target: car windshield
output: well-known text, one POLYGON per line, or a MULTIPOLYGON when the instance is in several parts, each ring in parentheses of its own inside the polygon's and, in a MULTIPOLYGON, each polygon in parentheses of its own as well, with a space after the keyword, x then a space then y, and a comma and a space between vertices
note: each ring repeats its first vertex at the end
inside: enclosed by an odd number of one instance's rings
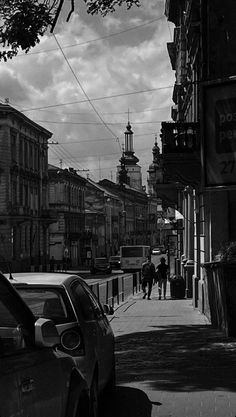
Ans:
POLYGON ((96 258, 95 260, 96 264, 104 264, 108 262, 106 258, 96 258))
POLYGON ((120 259, 120 257, 118 256, 111 256, 110 259, 112 261, 119 261, 120 259))
POLYGON ((141 247, 133 246, 135 247, 129 246, 125 247, 122 247, 122 256, 125 257, 142 257, 143 255, 143 248, 141 247))
POLYGON ((68 312, 64 301, 62 295, 59 291, 53 289, 35 288, 21 288, 17 287, 17 291, 18 291, 25 302, 29 307, 33 313, 36 318, 41 317, 51 319, 57 324, 65 323, 70 322, 75 320, 75 318, 71 316, 71 312, 68 312))

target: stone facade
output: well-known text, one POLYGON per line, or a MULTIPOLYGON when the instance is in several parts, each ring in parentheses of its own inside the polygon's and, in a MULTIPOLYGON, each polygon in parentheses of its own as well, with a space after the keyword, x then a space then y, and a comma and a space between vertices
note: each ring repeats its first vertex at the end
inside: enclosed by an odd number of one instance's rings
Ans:
POLYGON ((84 256, 84 243, 86 238, 85 229, 85 194, 86 180, 77 174, 73 168, 65 169, 61 169, 50 164, 48 169, 49 177, 49 207, 57 213, 57 221, 50 225, 49 231, 50 233, 50 260, 53 255, 55 268, 59 269, 63 269, 76 266, 81 263, 84 256))
POLYGON ((0 104, 0 111, 0 258, 2 270, 7 270, 10 264, 12 270, 46 269, 48 261, 48 226, 53 219, 49 210, 47 190, 48 178, 48 164, 47 141, 52 136, 50 132, 35 123, 9 105, 0 104))

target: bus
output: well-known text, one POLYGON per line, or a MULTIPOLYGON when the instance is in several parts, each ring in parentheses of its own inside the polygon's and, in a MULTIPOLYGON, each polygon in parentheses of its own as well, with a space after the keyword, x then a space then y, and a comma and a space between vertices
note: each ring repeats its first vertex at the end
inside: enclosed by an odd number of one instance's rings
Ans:
POLYGON ((151 254, 151 250, 150 246, 138 245, 132 245, 128 246, 121 246, 120 249, 120 253, 121 269, 125 272, 133 272, 140 271, 142 266, 142 263, 146 260, 147 256, 151 254))

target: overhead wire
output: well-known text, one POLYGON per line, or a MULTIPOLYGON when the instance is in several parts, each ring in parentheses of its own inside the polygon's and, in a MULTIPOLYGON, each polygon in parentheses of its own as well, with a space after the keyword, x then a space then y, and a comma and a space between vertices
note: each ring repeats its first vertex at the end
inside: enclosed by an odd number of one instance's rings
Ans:
MULTIPOLYGON (((51 148, 50 147, 50 152, 54 153, 59 161, 62 160, 65 165, 69 165, 67 166, 70 167, 71 163, 74 159, 73 157, 72 160, 70 155, 68 159, 68 157, 63 151, 59 150, 55 147, 51 148)), ((85 169, 80 165, 76 163, 75 162, 75 167, 74 169, 80 172, 85 171, 87 171, 87 168, 85 169)), ((52 157, 51 159, 53 159, 52 157)))
MULTIPOLYGON (((105 141, 109 141, 113 138, 109 137, 111 138, 93 138, 71 141, 61 142, 60 138, 56 140, 61 144, 67 145, 68 144, 85 143, 105 141)), ((144 133, 136 134, 135 132, 135 137, 140 136, 145 136, 154 135, 157 133, 155 132, 142 132, 144 133)))
MULTIPOLYGON (((170 108, 170 105, 166 106, 148 109, 135 111, 130 110, 129 113, 129 114, 136 114, 162 110, 169 108, 170 108)), ((93 114, 92 111, 84 112, 67 112, 63 111, 63 115, 89 115, 93 114)), ((126 110, 126 112, 122 111, 124 112, 100 112, 100 114, 105 115, 123 115, 128 113, 126 110)), ((53 111, 55 110, 42 109, 38 109, 38 111, 61 115, 61 112, 53 111)))
MULTIPOLYGON (((72 155, 69 151, 65 149, 63 145, 59 144, 59 146, 65 154, 67 154, 71 161, 74 161, 75 160, 74 155, 72 155)), ((77 168, 81 169, 85 169, 84 166, 83 168, 81 164, 81 166, 77 168)))
POLYGON ((90 99, 88 95, 84 89, 78 77, 75 73, 71 65, 63 51, 59 42, 55 34, 54 33, 54 38, 62 54, 64 59, 68 66, 75 79, 83 93, 86 98, 96 114, 106 129, 109 130, 112 135, 116 140, 116 142, 118 142, 121 152, 122 150, 121 145, 119 141, 119 139, 106 123, 103 119, 98 111, 90 99))
POLYGON ((73 101, 71 102, 61 103, 48 105, 46 106, 34 107, 26 109, 21 109, 21 112, 25 112, 37 110, 46 109, 54 107, 59 107, 67 105, 79 104, 84 103, 90 103, 94 101, 98 101, 103 100, 120 97, 128 96, 132 95, 141 94, 157 91, 159 91, 165 89, 173 88, 173 85, 167 85, 169 86, 164 86, 150 89, 135 91, 127 93, 122 93, 99 97, 73 101))
MULTIPOLYGON (((124 30, 108 34, 101 37, 89 40, 82 42, 62 46, 62 49, 66 49, 72 47, 83 46, 90 43, 96 42, 107 39, 111 37, 117 36, 121 34, 126 33, 130 31, 135 30, 140 28, 151 24, 164 18, 163 14, 157 18, 147 22, 125 29, 124 30)), ((57 51, 57 48, 52 48, 50 49, 33 52, 29 52, 26 54, 18 54, 17 56, 21 57, 23 56, 34 55, 51 52, 56 51, 57 51)))
MULTIPOLYGON (((35 122, 43 123, 56 124, 61 124, 80 125, 92 125, 103 126, 104 124, 105 123, 95 122, 80 122, 62 121, 55 121, 43 120, 39 120, 35 119, 35 122)), ((158 124, 162 122, 163 120, 161 121, 148 121, 138 122, 132 121, 132 125, 149 124, 158 124)), ((124 122, 106 122, 106 127, 110 125, 124 125, 124 122)))

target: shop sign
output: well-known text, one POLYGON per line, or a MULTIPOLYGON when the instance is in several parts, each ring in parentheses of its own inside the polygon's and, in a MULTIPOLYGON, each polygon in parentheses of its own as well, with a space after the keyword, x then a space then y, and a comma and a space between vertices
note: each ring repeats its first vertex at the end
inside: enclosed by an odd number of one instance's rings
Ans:
POLYGON ((205 183, 205 187, 227 186, 236 185, 236 81, 231 80, 226 82, 219 82, 206 85, 203 88, 203 111, 202 115, 203 123, 203 139, 202 143, 203 147, 204 175, 205 183))

